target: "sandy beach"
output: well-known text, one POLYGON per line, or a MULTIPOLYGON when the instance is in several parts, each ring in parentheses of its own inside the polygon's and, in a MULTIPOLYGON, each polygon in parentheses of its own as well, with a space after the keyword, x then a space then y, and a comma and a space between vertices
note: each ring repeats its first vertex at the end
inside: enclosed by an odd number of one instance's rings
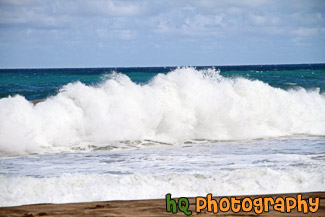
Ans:
MULTIPOLYGON (((119 201, 94 202, 80 203, 54 204, 45 204, 27 205, 11 207, 4 207, 0 208, 0 216, 23 216, 27 217, 38 216, 140 216, 174 216, 172 215, 181 216, 186 216, 185 214, 179 211, 176 215, 166 211, 166 206, 165 199, 157 199, 153 200, 141 200, 119 201)), ((294 209, 289 213, 283 213, 276 211, 270 206, 270 212, 264 212, 260 215, 265 216, 319 216, 317 217, 325 216, 325 192, 314 192, 312 193, 302 193, 303 198, 306 198, 310 197, 315 198, 319 197, 320 199, 319 208, 317 212, 313 213, 309 212, 306 215, 294 209)), ((226 212, 219 212, 215 214, 208 212, 206 208, 199 213, 195 213, 195 198, 189 198, 190 205, 188 209, 192 211, 193 216, 199 215, 200 216, 211 216, 215 215, 224 216, 257 216, 258 214, 251 212, 245 212, 241 211, 237 213, 234 213, 230 211, 226 212)), ((270 197, 274 198, 281 197, 295 197, 297 194, 274 194, 272 195, 267 195, 251 196, 252 199, 262 196, 263 197, 270 197)), ((235 198, 243 198, 243 196, 239 196, 235 198)), ((212 197, 218 200, 219 197, 212 197)))

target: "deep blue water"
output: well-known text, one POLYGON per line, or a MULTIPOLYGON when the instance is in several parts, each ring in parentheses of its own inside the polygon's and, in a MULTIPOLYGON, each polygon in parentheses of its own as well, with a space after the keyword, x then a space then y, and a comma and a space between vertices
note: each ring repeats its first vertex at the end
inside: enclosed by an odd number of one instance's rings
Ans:
MULTIPOLYGON (((44 99, 51 95, 55 95, 63 85, 73 82, 80 81, 88 85, 94 85, 105 79, 105 75, 115 72, 126 74, 133 81, 137 83, 145 83, 159 73, 168 73, 176 67, 139 67, 137 68, 82 68, 40 69, 0 69, 0 98, 11 96, 18 94, 24 96, 29 100, 44 99)), ((285 89, 301 87, 308 89, 320 88, 322 94, 325 90, 325 64, 299 64, 297 65, 263 65, 241 66, 206 66, 194 67, 198 69, 213 68, 220 69, 222 75, 226 77, 245 77, 254 80, 258 79, 273 86, 285 89)))

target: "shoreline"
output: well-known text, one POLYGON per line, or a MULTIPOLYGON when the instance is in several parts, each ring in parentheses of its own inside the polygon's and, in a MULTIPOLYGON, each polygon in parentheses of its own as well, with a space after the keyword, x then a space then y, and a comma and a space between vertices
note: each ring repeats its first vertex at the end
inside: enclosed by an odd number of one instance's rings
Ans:
MULTIPOLYGON (((27 217, 40 216, 140 216, 187 216, 179 210, 177 214, 173 214, 170 212, 166 212, 166 203, 165 199, 149 199, 147 200, 123 200, 109 201, 87 202, 76 203, 54 204, 37 204, 6 207, 0 207, 0 216, 23 216, 27 217)), ((303 199, 319 197, 319 207, 317 212, 313 213, 309 212, 305 214, 297 211, 297 208, 293 209, 290 213, 283 213, 273 210, 272 205, 269 212, 264 212, 259 215, 268 216, 325 216, 325 192, 311 192, 307 193, 300 193, 303 199)), ((201 216, 213 216, 217 215, 222 216, 259 216, 252 211, 248 212, 241 211, 237 213, 231 211, 214 213, 208 212, 206 208, 199 213, 195 212, 195 198, 191 197, 189 199, 190 205, 188 209, 192 211, 192 216, 200 215, 201 216)), ((241 199, 245 197, 249 197, 252 199, 260 197, 271 197, 275 199, 278 197, 296 197, 297 193, 286 193, 284 194, 268 194, 258 195, 236 196, 236 199, 241 199)), ((217 196, 213 195, 213 199, 220 200, 221 196, 217 196)), ((226 198, 230 198, 232 196, 226 196, 226 198)))

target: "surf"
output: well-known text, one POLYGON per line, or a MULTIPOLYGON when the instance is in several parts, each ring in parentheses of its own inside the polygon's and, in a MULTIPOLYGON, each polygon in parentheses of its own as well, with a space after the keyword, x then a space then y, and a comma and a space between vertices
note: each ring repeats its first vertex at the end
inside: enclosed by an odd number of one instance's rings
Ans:
POLYGON ((297 135, 320 136, 325 136, 325 97, 320 93, 319 89, 309 90, 298 88, 286 90, 273 87, 259 80, 252 80, 241 77, 222 77, 218 70, 212 68, 200 70, 190 67, 185 68, 178 68, 166 74, 159 74, 145 84, 138 84, 131 81, 129 77, 123 74, 114 73, 106 77, 104 81, 96 85, 86 85, 80 82, 68 83, 56 94, 35 105, 20 95, 0 99, 0 151, 2 155, 37 153, 55 153, 64 151, 68 152, 93 147, 105 147, 118 144, 117 141, 138 141, 151 140, 164 143, 175 144, 190 140, 245 140, 297 135))

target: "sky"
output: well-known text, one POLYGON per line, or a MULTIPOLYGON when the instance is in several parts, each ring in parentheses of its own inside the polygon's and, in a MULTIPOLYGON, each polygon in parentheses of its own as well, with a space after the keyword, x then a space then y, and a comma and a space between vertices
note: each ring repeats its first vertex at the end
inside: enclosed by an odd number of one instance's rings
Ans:
POLYGON ((176 66, 279 64, 312 63, 325 63, 325 0, 104 0, 0 0, 0 68, 102 67, 176 66))

